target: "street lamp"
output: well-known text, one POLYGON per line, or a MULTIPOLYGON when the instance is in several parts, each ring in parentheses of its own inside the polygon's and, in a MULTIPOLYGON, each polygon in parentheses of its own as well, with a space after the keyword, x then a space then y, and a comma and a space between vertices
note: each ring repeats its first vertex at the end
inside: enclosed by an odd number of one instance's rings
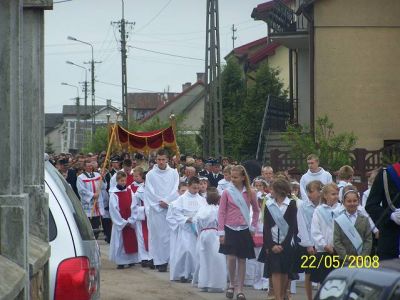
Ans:
POLYGON ((87 68, 70 61, 66 61, 66 63, 80 68, 85 70, 85 75, 84 90, 85 94, 84 103, 84 113, 85 117, 84 118, 85 132, 87 132, 87 120, 86 115, 88 114, 87 105, 88 88, 87 73, 87 68))
POLYGON ((92 55, 91 66, 91 76, 92 96, 92 139, 94 134, 95 128, 95 87, 94 64, 95 64, 94 59, 94 49, 92 44, 78 39, 74 37, 70 36, 68 36, 67 39, 73 41, 82 43, 90 46, 91 48, 92 55))
POLYGON ((69 83, 62 82, 61 85, 68 86, 76 88, 77 92, 76 102, 77 114, 77 124, 75 127, 74 149, 79 149, 80 147, 80 139, 79 141, 80 133, 80 105, 79 88, 78 86, 69 84, 69 83), (77 142, 78 139, 78 144, 77 142))

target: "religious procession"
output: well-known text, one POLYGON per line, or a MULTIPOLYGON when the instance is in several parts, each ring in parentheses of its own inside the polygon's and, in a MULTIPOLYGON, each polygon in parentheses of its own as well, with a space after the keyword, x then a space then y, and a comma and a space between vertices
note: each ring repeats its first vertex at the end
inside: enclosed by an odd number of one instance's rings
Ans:
POLYGON ((400 76, 400 0, 113 0, 0 0, 0 124, 2 171, 0 175, 0 300, 225 300, 400 300, 400 76))
POLYGON ((380 261, 399 258, 399 232, 394 230, 400 223, 400 213, 395 209, 391 214, 389 210, 393 205, 390 194, 400 180, 400 163, 395 163, 387 168, 371 172, 368 181, 368 189, 361 193, 353 183, 355 172, 350 165, 342 165, 334 175, 321 168, 318 154, 309 154, 306 159, 308 170, 298 181, 287 171, 274 172, 273 167, 251 160, 239 163, 228 157, 211 158, 180 154, 173 127, 149 133, 129 132, 115 124, 111 131, 108 152, 75 155, 63 154, 49 158, 74 190, 92 226, 96 239, 103 238, 109 245, 108 258, 118 270, 142 267, 163 273, 168 272, 170 281, 190 284, 201 292, 222 293, 229 299, 246 300, 245 287, 257 290, 269 300, 303 299, 296 297, 298 283, 302 282, 307 300, 311 300, 332 270, 345 267, 364 268, 379 268, 380 261), (142 148, 148 155, 132 152, 110 153, 113 141, 131 150, 137 145, 147 145, 142 148), (388 196, 384 202, 380 196, 387 192, 388 196))

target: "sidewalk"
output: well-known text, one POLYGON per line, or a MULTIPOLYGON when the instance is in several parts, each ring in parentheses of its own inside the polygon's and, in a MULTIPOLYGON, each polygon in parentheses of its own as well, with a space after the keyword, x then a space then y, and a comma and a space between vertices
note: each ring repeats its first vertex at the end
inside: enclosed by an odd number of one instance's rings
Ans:
MULTIPOLYGON (((158 299, 163 300, 188 300, 226 300, 225 294, 219 293, 218 294, 201 292, 190 284, 184 284, 177 282, 171 282, 169 279, 169 273, 161 273, 154 270, 143 268, 139 265, 129 269, 117 270, 115 265, 108 261, 108 257, 109 245, 102 240, 99 240, 99 244, 101 253, 102 264, 101 277, 101 299, 108 300, 124 300, 135 299, 154 300, 158 299)), ((248 300, 266 300, 267 291, 254 290, 253 288, 246 288, 245 294, 248 300)), ((297 293, 291 298, 294 300, 302 300, 306 299, 304 289, 301 282, 297 286, 297 293)))

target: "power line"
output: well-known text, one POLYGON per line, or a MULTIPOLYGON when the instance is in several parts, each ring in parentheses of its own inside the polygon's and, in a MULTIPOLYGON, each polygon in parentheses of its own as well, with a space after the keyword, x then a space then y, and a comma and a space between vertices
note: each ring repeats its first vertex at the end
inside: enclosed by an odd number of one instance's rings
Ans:
MULTIPOLYGON (((155 93, 161 93, 159 92, 153 91, 139 88, 131 87, 128 86, 127 88, 129 89, 142 91, 146 92, 155 93)), ((96 82, 101 83, 107 85, 119 87, 122 87, 122 85, 112 83, 96 80, 96 82)))
POLYGON ((158 54, 163 55, 180 58, 187 59, 195 60, 200 61, 204 61, 204 59, 179 55, 164 52, 156 51, 152 50, 138 47, 134 46, 128 46, 129 48, 133 48, 139 50, 149 52, 158 54))
POLYGON ((137 32, 140 32, 141 31, 148 26, 154 21, 155 21, 162 12, 169 6, 172 1, 173 0, 169 0, 157 13, 154 17, 143 26, 140 28, 139 28, 137 32))

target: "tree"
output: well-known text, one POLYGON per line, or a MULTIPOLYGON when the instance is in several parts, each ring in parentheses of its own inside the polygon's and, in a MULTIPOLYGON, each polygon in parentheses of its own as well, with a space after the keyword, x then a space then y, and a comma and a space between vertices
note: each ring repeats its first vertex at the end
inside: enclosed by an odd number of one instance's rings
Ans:
MULTIPOLYGON (((187 128, 182 125, 184 118, 183 116, 177 116, 177 137, 176 137, 178 145, 180 148, 181 153, 195 154, 199 155, 201 152, 201 148, 198 142, 198 138, 196 134, 187 134, 187 132, 193 131, 189 128, 187 128)), ((102 128, 97 128, 94 136, 93 141, 89 136, 86 140, 87 142, 82 152, 86 153, 91 152, 98 153, 102 151, 107 150, 108 142, 108 131, 107 127, 100 127, 102 128)), ((156 117, 143 124, 136 122, 131 122, 129 125, 129 131, 136 131, 147 132, 169 127, 170 125, 169 121, 163 122, 158 118, 156 117)), ((112 150, 116 150, 116 148, 112 148, 112 150)))
POLYGON ((307 171, 306 158, 309 154, 313 153, 319 156, 321 165, 328 170, 333 171, 337 171, 342 165, 351 164, 352 161, 350 153, 356 144, 357 138, 353 132, 349 133, 345 132, 339 134, 335 134, 334 129, 334 124, 329 120, 327 116, 317 118, 315 132, 315 139, 307 127, 297 126, 290 125, 284 137, 291 147, 291 157, 297 160, 301 163, 300 167, 303 171, 307 171))
POLYGON ((246 90, 245 83, 242 77, 242 71, 236 59, 231 58, 227 61, 227 65, 225 66, 221 75, 222 96, 224 131, 224 140, 225 152, 234 157, 239 157, 239 150, 237 140, 240 140, 240 123, 238 123, 246 95, 246 90))
POLYGON ((98 153, 102 151, 107 150, 108 140, 108 128, 106 127, 97 127, 93 137, 93 140, 90 135, 86 136, 85 141, 85 145, 82 150, 85 154, 90 152, 94 153, 98 153))
POLYGON ((51 139, 47 138, 46 143, 45 152, 48 154, 52 154, 54 153, 53 144, 50 140, 51 139))
POLYGON ((255 82, 252 86, 248 88, 248 93, 239 115, 236 120, 237 124, 235 135, 239 136, 241 138, 235 141, 238 143, 238 155, 240 160, 250 159, 254 159, 257 150, 258 140, 264 113, 266 103, 269 95, 284 98, 286 97, 287 92, 283 89, 284 85, 279 76, 279 69, 271 68, 267 63, 263 63, 258 69, 255 76, 255 82))

